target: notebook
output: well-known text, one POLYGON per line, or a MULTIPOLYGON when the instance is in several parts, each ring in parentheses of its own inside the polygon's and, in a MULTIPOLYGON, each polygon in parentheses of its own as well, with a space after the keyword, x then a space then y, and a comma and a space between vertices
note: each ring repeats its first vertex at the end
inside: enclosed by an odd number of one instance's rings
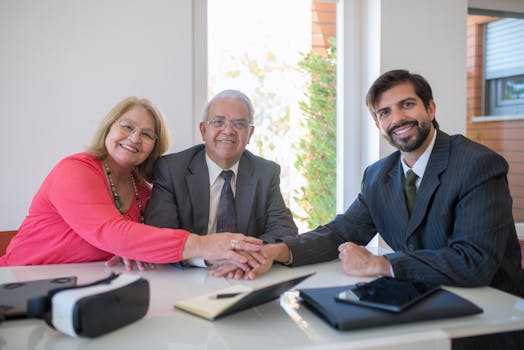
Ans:
POLYGON ((315 273, 310 273, 261 287, 255 288, 245 285, 234 285, 224 289, 182 300, 175 304, 175 308, 179 309, 209 320, 213 320, 277 299, 281 294, 290 289, 315 273))

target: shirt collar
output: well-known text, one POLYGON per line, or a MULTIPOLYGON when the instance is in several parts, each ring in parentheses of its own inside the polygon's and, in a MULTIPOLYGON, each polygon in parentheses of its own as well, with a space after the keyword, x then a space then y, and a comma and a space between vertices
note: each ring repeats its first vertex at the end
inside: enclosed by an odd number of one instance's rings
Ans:
POLYGON ((403 156, 401 158, 401 163, 403 168, 404 174, 410 169, 417 174, 419 180, 422 179, 430 157, 433 148, 435 143, 437 131, 436 128, 431 141, 427 148, 414 164, 412 168, 409 168, 404 161, 403 156))
POLYGON ((234 177, 235 179, 238 172, 238 170, 239 162, 236 162, 233 166, 228 169, 223 169, 214 162, 206 153, 206 162, 208 169, 210 185, 214 185, 213 184, 220 175, 223 170, 232 170, 234 173, 234 177))

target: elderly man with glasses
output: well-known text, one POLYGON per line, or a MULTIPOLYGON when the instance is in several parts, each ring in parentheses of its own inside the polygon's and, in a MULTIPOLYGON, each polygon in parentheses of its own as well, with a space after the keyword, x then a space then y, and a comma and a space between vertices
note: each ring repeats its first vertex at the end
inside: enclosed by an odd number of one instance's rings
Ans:
MULTIPOLYGON (((145 218, 147 224, 170 228, 181 228, 203 235, 224 232, 239 232, 249 236, 257 237, 268 243, 279 242, 283 237, 297 235, 297 228, 280 192, 280 168, 278 164, 257 156, 245 149, 254 131, 252 103, 246 95, 236 90, 224 90, 209 101, 205 109, 200 127, 203 143, 180 152, 161 157, 156 163, 153 175, 153 186, 152 197, 148 203, 145 218)), ((247 264, 230 273, 230 277, 240 278, 252 267, 265 262, 265 256, 256 253, 246 254, 249 260, 247 264)), ((220 263, 193 259, 189 264, 199 266, 220 263)), ((237 242, 231 241, 233 249, 237 242)))

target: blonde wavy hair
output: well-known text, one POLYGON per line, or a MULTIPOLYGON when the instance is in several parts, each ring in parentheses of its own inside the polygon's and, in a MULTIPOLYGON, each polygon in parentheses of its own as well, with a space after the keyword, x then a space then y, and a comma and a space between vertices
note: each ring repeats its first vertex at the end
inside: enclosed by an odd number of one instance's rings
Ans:
POLYGON ((168 150, 170 141, 166 123, 161 113, 148 99, 132 96, 124 99, 114 106, 102 121, 94 135, 92 142, 86 150, 98 159, 104 159, 108 154, 105 142, 107 136, 113 123, 119 119, 126 112, 137 106, 144 108, 153 118, 155 122, 155 131, 158 138, 152 151, 146 159, 134 169, 135 175, 137 179, 140 183, 147 182, 151 182, 153 167, 156 160, 168 150))

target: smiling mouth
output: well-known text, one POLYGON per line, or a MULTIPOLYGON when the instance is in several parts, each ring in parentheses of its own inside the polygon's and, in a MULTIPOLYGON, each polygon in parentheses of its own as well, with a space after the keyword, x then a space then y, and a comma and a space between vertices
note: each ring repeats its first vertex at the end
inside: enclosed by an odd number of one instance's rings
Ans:
POLYGON ((391 130, 389 134, 391 135, 393 134, 401 137, 405 135, 408 131, 414 127, 416 127, 417 122, 407 122, 395 127, 391 130))
POLYGON ((225 144, 236 144, 237 142, 233 140, 216 140, 220 143, 225 144))
POLYGON ((121 147, 129 151, 134 153, 138 153, 139 151, 138 149, 129 145, 124 144, 120 144, 121 147))

